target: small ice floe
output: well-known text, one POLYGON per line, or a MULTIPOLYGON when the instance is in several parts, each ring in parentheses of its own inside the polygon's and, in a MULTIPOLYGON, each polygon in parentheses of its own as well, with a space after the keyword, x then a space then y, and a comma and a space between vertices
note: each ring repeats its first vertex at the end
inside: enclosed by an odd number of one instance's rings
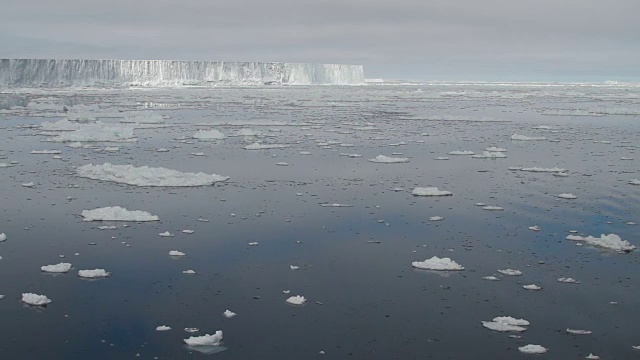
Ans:
POLYGON ((507 155, 501 152, 493 152, 485 151, 481 154, 471 156, 474 158, 488 158, 492 159, 501 158, 507 158, 507 155))
POLYGON ((156 331, 167 331, 171 330, 171 327, 165 325, 161 325, 156 327, 156 331))
POLYGON ((486 204, 481 202, 473 204, 476 206, 482 206, 480 207, 485 206, 486 206, 486 204))
POLYGON ((247 244, 250 246, 256 246, 260 244, 257 242, 251 242, 247 244))
POLYGON ((352 205, 336 203, 323 203, 319 205, 323 207, 353 207, 352 205))
POLYGON ((180 251, 175 250, 171 250, 169 253, 170 256, 185 256, 186 254, 180 251))
POLYGON ((587 330, 573 329, 568 328, 567 327, 566 332, 573 335, 588 335, 592 334, 592 331, 587 330))
POLYGON ((293 270, 297 270, 301 268, 299 266, 291 265, 290 265, 290 269, 293 270))
POLYGON ((537 291, 543 289, 539 286, 534 284, 530 284, 528 285, 523 285, 522 287, 527 290, 532 290, 537 291))
POLYGON ((6 168, 11 167, 14 165, 12 164, 6 163, 2 162, 1 164, 0 162, 0 168, 6 168))
POLYGON ((79 277, 86 278, 98 278, 109 277, 111 273, 108 272, 103 269, 94 269, 90 270, 79 270, 78 275, 79 277))
POLYGON ((591 353, 586 357, 585 358, 585 359, 589 359, 596 360, 600 359, 600 357, 591 353))
POLYGON ((58 263, 60 264, 51 265, 41 266, 41 270, 42 272, 53 273, 65 273, 69 272, 72 267, 72 264, 68 263, 58 263))
POLYGON ((57 154, 61 154, 62 152, 59 150, 34 150, 29 153, 34 154, 53 154, 53 155, 57 154))
POLYGON ((448 191, 440 190, 436 187, 415 187, 411 194, 414 196, 452 196, 452 193, 448 191))
POLYGON ((283 290, 283 292, 282 290, 283 294, 289 294, 290 292, 290 290, 283 290))
POLYGON ((518 170, 528 172, 535 172, 554 173, 566 173, 567 169, 555 167, 551 168, 530 167, 526 168, 527 167, 523 168, 516 169, 518 170))
POLYGON ((376 163, 405 163, 409 162, 409 158, 395 157, 388 157, 383 155, 379 155, 374 158, 369 159, 368 161, 376 163))
POLYGON ((575 235, 569 235, 565 238, 568 240, 583 242, 589 245, 596 246, 608 249, 624 252, 630 252, 636 248, 636 246, 632 245, 627 241, 621 239, 621 237, 615 234, 601 234, 600 238, 592 237, 594 236, 583 237, 575 235))
POLYGON ((35 306, 44 306, 52 302, 48 297, 44 295, 40 295, 32 293, 24 293, 23 292, 21 301, 27 304, 35 306))
POLYGON ((33 182, 29 182, 25 183, 22 183, 21 186, 29 188, 33 188, 35 185, 35 183, 33 182))
POLYGON ((258 150, 277 149, 281 149, 290 147, 290 145, 280 144, 262 144, 258 142, 255 142, 251 144, 243 147, 246 150, 258 150))
POLYGON ((90 164, 78 167, 76 170, 77 174, 81 177, 97 180, 108 181, 137 186, 181 187, 213 185, 214 183, 228 180, 229 177, 214 174, 196 173, 185 173, 160 167, 156 168, 145 166, 139 167, 135 167, 131 165, 113 165, 109 163, 105 163, 101 165, 96 165, 90 164))
POLYGON ((159 221, 159 217, 151 214, 145 211, 141 211, 137 210, 131 211, 119 206, 115 206, 113 207, 105 207, 92 210, 83 210, 81 214, 84 218, 84 221, 133 221, 138 222, 159 221))
POLYGON ((307 151, 300 151, 299 154, 302 155, 311 155, 311 152, 307 151))
POLYGON ((449 158, 447 157, 434 157, 434 160, 449 160, 449 158))
POLYGON ((341 153, 338 155, 352 158, 358 158, 362 157, 362 155, 353 153, 341 153))
POLYGON ((201 336, 196 337, 192 337, 183 340, 187 345, 192 346, 219 346, 223 338, 223 332, 219 330, 213 335, 208 334, 201 336))
POLYGON ((547 140, 547 138, 545 137, 531 137, 523 135, 518 134, 514 134, 511 136, 511 140, 518 141, 536 141, 547 140))
POLYGON ((188 270, 182 271, 183 274, 194 275, 196 274, 196 271, 190 269, 188 270))
POLYGON ((199 329, 197 328, 184 328, 184 331, 190 333, 194 333, 199 331, 199 329))
POLYGON ((189 153, 193 156, 204 156, 206 155, 202 152, 195 152, 197 153, 191 152, 193 153, 189 153))
POLYGON ((502 270, 498 270, 496 271, 504 275, 511 276, 521 276, 522 274, 523 273, 519 270, 509 269, 506 269, 502 270))
POLYGON ((160 148, 156 149, 156 152, 169 152, 169 149, 163 148, 160 148))
POLYGON ((496 206, 485 206, 481 209, 492 211, 498 211, 505 210, 502 207, 496 206))
POLYGON ((573 195, 575 194, 567 193, 562 193, 556 196, 559 198, 564 199, 577 199, 577 196, 573 195))
POLYGON ((62 159, 63 159, 63 157, 59 155, 55 155, 51 158, 55 159, 59 159, 57 160, 62 159))
POLYGON ((292 296, 287 299, 286 300, 287 303, 294 305, 302 305, 306 303, 307 301, 305 297, 304 296, 296 295, 297 296, 292 296))
POLYGON ((204 141, 221 140, 225 139, 226 137, 223 133, 217 130, 213 129, 211 130, 200 130, 193 135, 192 137, 195 139, 204 141))
POLYGON ((447 154, 450 155, 473 155, 476 153, 472 151, 461 151, 455 150, 457 151, 451 151, 447 154))
POLYGON ((429 221, 440 221, 444 220, 444 217, 438 216, 433 216, 429 218, 429 221))
POLYGON ((631 185, 640 185, 640 179, 632 179, 627 182, 631 185))
POLYGON ((99 226, 98 229, 101 230, 113 230, 118 228, 114 225, 106 225, 104 226, 99 226))
POLYGON ((536 226, 531 226, 527 228, 530 230, 535 231, 539 231, 542 229, 539 226, 535 225, 536 226))
POLYGON ((118 152, 120 150, 119 147, 105 147, 104 150, 106 152, 118 152))
POLYGON ((540 354, 545 353, 549 350, 548 349, 540 345, 528 344, 528 345, 520 347, 518 347, 518 350, 523 353, 528 354, 540 354))
POLYGON ((579 284, 579 282, 574 279, 570 277, 561 277, 557 279, 558 282, 565 283, 579 284))
POLYGON ((7 239, 7 235, 4 233, 0 233, 0 242, 8 240, 7 239))
POLYGON ((490 321, 482 321, 483 328, 484 327, 494 331, 505 332, 523 332, 527 330, 526 326, 529 326, 530 324, 527 320, 510 317, 497 317, 490 321))
POLYGON ((170 231, 166 231, 162 233, 157 234, 159 235, 157 236, 164 237, 172 237, 175 235, 169 232, 170 231))
POLYGON ((465 268, 451 259, 449 258, 440 258, 433 256, 432 258, 422 261, 418 261, 412 262, 412 266, 416 268, 421 269, 441 271, 457 271, 464 270, 465 268))
POLYGON ((287 166, 290 165, 286 162, 277 162, 276 165, 279 166, 287 166))
POLYGON ((491 275, 492 276, 485 276, 481 279, 492 281, 500 281, 500 278, 499 278, 495 276, 491 275))
POLYGON ((485 149, 485 151, 492 152, 506 152, 507 150, 503 148, 493 146, 485 149))
POLYGON ((207 219, 202 218, 198 218, 197 221, 202 222, 209 222, 209 220, 207 219))
POLYGON ((180 231, 185 234, 192 234, 196 231, 193 230, 187 229, 180 231))
POLYGON ((237 314, 229 310, 226 310, 223 312, 223 316, 227 318, 232 318, 236 316, 237 316, 237 314))
POLYGON ((640 350, 640 345, 636 346, 632 346, 633 349, 636 350, 640 350))

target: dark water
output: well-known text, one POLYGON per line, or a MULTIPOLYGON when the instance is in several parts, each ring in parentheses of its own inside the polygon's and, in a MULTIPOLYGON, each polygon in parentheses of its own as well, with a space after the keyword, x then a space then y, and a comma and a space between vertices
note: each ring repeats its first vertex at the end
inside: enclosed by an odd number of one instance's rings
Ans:
MULTIPOLYGON (((139 358, 300 359, 320 358, 387 359, 511 359, 533 357, 519 353, 517 347, 536 343, 548 348, 547 359, 581 359, 591 352, 605 359, 628 359, 640 356, 632 347, 640 344, 638 256, 578 246, 564 238, 570 229, 586 236, 613 233, 640 246, 639 227, 626 222, 640 222, 640 187, 627 184, 640 176, 640 115, 619 115, 634 109, 640 114, 640 90, 632 87, 421 86, 310 88, 100 91, 0 94, 5 109, 0 131, 0 162, 19 161, 16 166, 0 169, 0 230, 9 236, 1 246, 0 315, 4 328, 0 343, 0 359, 112 359, 139 358), (24 108, 30 101, 72 105, 99 104, 102 114, 145 110, 169 116, 170 128, 136 130, 137 143, 97 144, 121 147, 115 154, 43 142, 38 130, 21 127, 60 119, 61 111, 24 108), (90 162, 158 166, 184 171, 214 173, 232 177, 227 183, 195 188, 143 188, 76 177, 73 168, 90 162), (185 143, 175 139, 192 135, 206 123, 259 121, 285 121, 298 126, 245 126, 269 135, 259 141, 292 145, 287 149, 248 151, 241 147, 255 140, 233 136, 222 141, 185 143), (82 221, 81 210, 117 205, 158 215, 160 223, 103 223, 82 221), (223 330, 225 350, 208 356, 184 347, 185 327, 199 327, 198 335, 223 330), (532 323, 519 340, 484 328, 480 324, 497 316, 524 318, 532 323), (454 273, 414 270, 410 264, 433 256, 450 257, 467 269, 454 273), (479 152, 492 145, 507 148, 507 159, 476 159, 446 154, 457 149, 479 152), (409 192, 417 186, 435 186, 453 193, 449 198, 415 198, 409 192), (20 303, 23 291, 47 295, 54 302, 42 309, 20 303), (510 166, 567 168, 569 177, 508 170, 510 166), (112 276, 90 282, 77 277, 77 269, 105 268, 112 276), (71 261, 74 270, 62 275, 41 274, 39 266, 71 261), (411 160, 403 164, 375 164, 366 159, 396 153, 411 160), (579 109, 602 112, 587 116, 548 116, 549 111, 579 109), (514 133, 560 141, 511 142, 514 133), (62 149, 62 159, 28 153, 44 149, 62 149), (309 301, 299 308, 284 302, 291 295, 304 295, 309 301), (508 268, 522 270, 524 276, 508 278, 495 271, 508 268), (509 122, 437 121, 432 119, 457 117, 466 120, 491 119, 509 122), (592 330, 593 335, 571 336, 565 328, 592 330), (474 203, 502 206, 504 211, 484 211, 474 203), (316 143, 329 141, 355 145, 324 148, 316 143), (557 283, 558 277, 574 277, 582 284, 557 283), (557 199, 559 193, 575 193, 577 200, 557 199), (188 254, 175 260, 168 255, 171 249, 188 254), (535 283, 542 291, 526 291, 520 286, 535 283), (230 320, 221 315, 227 308, 239 314, 230 320), (321 207, 320 203, 343 203, 352 207, 321 207), (556 132, 531 129, 540 124, 551 126, 556 132), (117 230, 98 230, 98 225, 118 225, 117 230), (158 325, 172 326, 171 332, 156 332, 158 325), (492 274, 500 275, 501 282, 481 279, 492 274), (339 153, 358 153, 362 158, 347 158, 339 153), (542 227, 540 233, 527 230, 533 224, 542 227), (439 222, 427 221, 432 215, 446 218, 439 222), (377 127, 378 131, 358 130, 365 125, 377 127), (197 275, 182 274, 187 269, 197 270, 197 275), (176 237, 158 237, 167 230, 176 237), (20 186, 33 180, 34 189, 20 186), (163 146, 168 154, 154 151, 163 146), (432 160, 447 155, 448 161, 432 160)), ((214 126, 227 135, 234 135, 239 126, 214 126)))

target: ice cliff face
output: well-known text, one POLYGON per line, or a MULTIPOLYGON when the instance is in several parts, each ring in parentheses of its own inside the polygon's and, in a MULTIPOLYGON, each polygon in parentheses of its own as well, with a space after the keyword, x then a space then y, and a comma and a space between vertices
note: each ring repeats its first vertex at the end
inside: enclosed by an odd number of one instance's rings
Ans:
POLYGON ((0 87, 112 87, 135 86, 164 87, 193 86, 284 84, 297 85, 341 85, 364 84, 363 65, 244 62, 175 61, 163 60, 65 60, 43 59, 0 59, 0 87))

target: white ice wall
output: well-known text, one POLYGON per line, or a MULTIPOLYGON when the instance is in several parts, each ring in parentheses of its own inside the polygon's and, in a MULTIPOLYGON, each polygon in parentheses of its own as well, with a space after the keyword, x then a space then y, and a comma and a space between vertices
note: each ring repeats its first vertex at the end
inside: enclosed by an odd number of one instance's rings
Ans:
POLYGON ((45 59, 0 59, 0 87, 93 87, 104 86, 109 87, 132 86, 167 87, 191 85, 204 86, 227 85, 258 85, 266 83, 275 83, 295 85, 339 85, 364 84, 363 65, 277 63, 259 62, 215 62, 193 61, 143 60, 67 60, 45 59))

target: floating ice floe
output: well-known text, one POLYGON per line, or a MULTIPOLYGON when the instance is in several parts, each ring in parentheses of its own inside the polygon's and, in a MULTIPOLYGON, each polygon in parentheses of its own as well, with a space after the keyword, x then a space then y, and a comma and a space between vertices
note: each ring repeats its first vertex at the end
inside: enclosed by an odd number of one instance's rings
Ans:
POLYGON ((584 242, 589 245, 596 246, 613 250, 628 252, 634 250, 637 246, 631 245, 628 241, 620 239, 622 238, 615 234, 601 234, 600 239, 592 236, 583 237, 575 235, 569 235, 565 238, 568 240, 584 242))
POLYGON ((112 207, 105 207, 92 210, 83 210, 81 215, 84 217, 84 221, 133 221, 138 222, 159 221, 159 217, 151 214, 149 212, 136 210, 131 211, 119 206, 112 207))
POLYGON ((341 153, 338 155, 352 158, 358 158, 362 157, 362 155, 353 153, 341 153))
POLYGON ((566 283, 579 284, 579 282, 572 278, 568 277, 560 277, 562 278, 558 278, 557 281, 562 283, 566 283))
POLYGON ((545 353, 549 350, 548 349, 540 345, 529 344, 521 347, 518 347, 518 350, 523 353, 530 354, 540 354, 545 353))
POLYGON ((0 162, 0 168, 6 168, 14 166, 12 165, 14 164, 6 163, 2 162, 1 164, 0 162))
POLYGON ((99 226, 98 229, 101 230, 114 230, 118 228, 114 225, 106 225, 104 226, 99 226))
POLYGON ((58 263, 60 264, 51 265, 41 266, 41 270, 42 272, 53 273, 65 273, 69 272, 72 267, 72 264, 68 263, 58 263))
POLYGON ((300 267, 299 266, 291 265, 290 264, 290 269, 293 270, 298 270, 300 267))
POLYGON ((405 163, 409 162, 409 158, 395 157, 388 157, 383 155, 379 155, 375 157, 368 160, 368 161, 376 163, 405 163))
POLYGON ((4 233, 0 233, 0 242, 8 240, 7 239, 7 235, 4 233))
POLYGON ((412 262, 412 266, 419 269, 433 270, 442 271, 457 271, 464 270, 465 268, 451 259, 449 258, 440 258, 433 256, 432 258, 422 261, 418 261, 412 262))
POLYGON ((631 185, 640 185, 640 179, 632 179, 631 181, 630 179, 628 183, 631 185))
POLYGON ((493 146, 485 149, 485 151, 490 152, 498 152, 503 153, 501 152, 506 152, 507 150, 503 148, 493 146))
POLYGON ((440 221, 444 220, 444 217, 438 216, 433 216, 429 218, 429 221, 440 221))
POLYGON ((500 281, 500 278, 499 278, 495 276, 491 275, 492 276, 485 276, 481 279, 492 281, 500 281))
POLYGON ((573 335, 588 335, 592 334, 592 331, 586 330, 576 329, 572 329, 568 328, 567 327, 566 332, 573 335))
POLYGON ((197 328, 184 328, 184 331, 190 333, 194 333, 199 331, 199 329, 197 328))
POLYGON ((59 154, 63 153, 59 150, 33 150, 29 153, 34 154, 51 154, 56 155, 54 154, 59 154))
POLYGON ((535 225, 536 226, 531 226, 527 228, 530 230, 535 231, 539 231, 542 229, 539 226, 535 225))
POLYGON ((501 158, 507 158, 507 155, 501 152, 493 152, 485 151, 480 155, 474 155, 471 157, 476 158, 488 158, 492 159, 501 158))
POLYGON ((522 287, 527 290, 533 290, 535 291, 543 289, 541 287, 534 284, 530 284, 528 285, 523 285, 522 287))
POLYGON ((276 149, 281 149, 290 147, 290 145, 282 144, 262 144, 258 142, 255 142, 251 144, 243 147, 246 150, 257 150, 276 149))
POLYGON ((564 199, 577 199, 577 196, 573 195, 575 194, 567 193, 562 193, 556 196, 559 198, 564 199))
POLYGON ((527 168, 516 168, 516 170, 524 171, 529 172, 540 172, 559 173, 564 173, 568 170, 565 169, 556 167, 552 168, 551 168, 529 167, 527 168))
POLYGON ((236 316, 237 314, 229 310, 225 310, 225 312, 223 312, 224 317, 228 318, 232 318, 236 316))
POLYGON ((23 292, 21 301, 27 304, 37 306, 43 306, 48 304, 52 302, 48 297, 44 295, 40 295, 32 293, 24 293, 23 292))
POLYGON ((352 205, 336 203, 323 203, 319 205, 323 207, 353 207, 352 205))
POLYGON ((260 244, 257 242, 251 242, 247 244, 250 246, 257 246, 260 244))
POLYGON ((183 340, 187 345, 194 346, 219 346, 223 338, 223 332, 219 330, 213 335, 208 334, 201 336, 196 337, 192 337, 183 340))
POLYGON ((305 304, 307 300, 306 300, 304 296, 296 295, 297 296, 292 296, 287 299, 286 300, 287 303, 294 305, 301 305, 305 304))
POLYGON ((156 152, 169 152, 169 149, 163 148, 160 148, 156 149, 156 152))
POLYGON ((481 209, 492 211, 498 211, 505 210, 502 207, 496 206, 485 206, 481 209))
POLYGON ((510 317, 497 317, 490 321, 482 321, 482 324, 484 327, 494 331, 505 332, 523 332, 527 330, 526 326, 529 326, 530 324, 527 320, 510 317))
POLYGON ((145 166, 139 167, 135 167, 131 165, 113 165, 109 163, 105 163, 101 165, 96 165, 90 164, 78 167, 76 172, 79 176, 95 180, 109 181, 131 185, 140 186, 157 186, 176 187, 199 186, 212 185, 217 182, 227 181, 229 177, 214 174, 196 173, 185 173, 160 167, 156 168, 145 166))
POLYGON ((196 274, 196 271, 192 270, 186 270, 181 272, 184 274, 187 274, 192 275, 196 274))
POLYGON ((226 138, 226 136, 221 132, 217 130, 213 129, 209 130, 200 130, 197 132, 192 136, 194 139, 201 140, 222 140, 226 138))
POLYGON ((281 166, 287 166, 290 165, 286 162, 277 162, 276 165, 281 166))
POLYGON ((514 134, 511 136, 511 140, 520 141, 536 141, 547 140, 547 138, 545 137, 531 137, 523 135, 518 134, 514 134))
POLYGON ((35 187, 35 183, 33 182, 28 182, 26 183, 22 183, 21 186, 29 188, 31 188, 35 187))
POLYGON ((175 250, 171 250, 169 253, 170 256, 185 256, 186 254, 180 251, 175 250))
POLYGON ((164 231, 166 232, 160 233, 159 232, 158 236, 163 237, 173 237, 174 235, 168 231, 164 231))
POLYGON ((452 196, 452 193, 448 191, 440 190, 436 187, 415 187, 411 194, 414 196, 452 196))
POLYGON ((522 275, 522 272, 518 270, 510 269, 505 269, 503 270, 496 270, 500 273, 509 276, 518 276, 522 275))
POLYGON ((636 350, 640 350, 640 345, 636 346, 632 346, 633 349, 636 350))
POLYGON ((86 278, 98 278, 109 277, 110 275, 111 274, 103 269, 93 269, 91 270, 79 270, 78 275, 79 277, 86 278))
POLYGON ((457 151, 452 151, 447 154, 450 155, 473 155, 476 153, 472 151, 463 151, 455 150, 457 151))
POLYGON ((449 158, 447 157, 435 157, 434 160, 449 160, 449 158))
POLYGON ((171 327, 165 325, 161 325, 156 327, 156 331, 167 331, 171 330, 171 327))
POLYGON ((600 359, 600 357, 591 353, 586 357, 584 358, 587 359, 596 360, 600 359))
POLYGON ((193 230, 187 229, 180 231, 185 234, 192 234, 196 231, 193 230))
POLYGON ((133 142, 137 141, 134 134, 134 128, 126 126, 108 125, 99 122, 94 124, 82 125, 73 131, 61 133, 47 140, 54 142, 133 142))

